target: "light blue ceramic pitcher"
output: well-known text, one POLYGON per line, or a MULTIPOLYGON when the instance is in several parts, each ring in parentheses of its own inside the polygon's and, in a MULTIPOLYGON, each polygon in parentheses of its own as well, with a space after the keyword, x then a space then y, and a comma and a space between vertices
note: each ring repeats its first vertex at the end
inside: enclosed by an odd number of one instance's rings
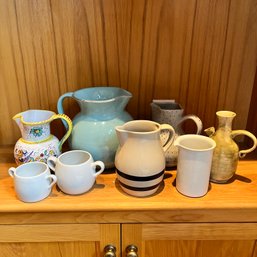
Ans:
POLYGON ((115 127, 121 125, 133 118, 124 110, 129 100, 132 96, 131 93, 121 88, 115 87, 89 87, 91 88, 86 88, 73 92, 66 93, 59 98, 57 106, 58 111, 60 114, 64 114, 63 107, 63 100, 68 97, 75 99, 78 103, 81 109, 81 111, 73 118, 73 128, 69 143, 71 149, 78 149, 90 152, 95 160, 100 160, 104 162, 106 168, 114 167, 114 161, 115 155, 118 145, 118 140, 115 131, 115 127))

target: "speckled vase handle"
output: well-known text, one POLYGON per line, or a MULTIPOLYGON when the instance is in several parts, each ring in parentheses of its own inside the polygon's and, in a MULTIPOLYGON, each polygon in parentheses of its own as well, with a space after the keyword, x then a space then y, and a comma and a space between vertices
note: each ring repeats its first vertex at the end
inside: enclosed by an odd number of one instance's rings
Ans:
POLYGON ((202 124, 202 120, 201 122, 200 118, 195 115, 191 114, 184 116, 178 123, 177 125, 176 123, 176 127, 180 125, 185 121, 190 119, 190 120, 194 121, 195 125, 196 123, 197 130, 196 134, 200 134, 202 130, 203 125, 202 124))
POLYGON ((240 158, 244 158, 248 152, 249 153, 256 149, 257 144, 257 140, 255 136, 251 133, 249 131, 243 130, 233 130, 231 133, 231 137, 233 138, 239 135, 244 135, 252 139, 253 143, 253 146, 252 147, 248 149, 242 150, 239 151, 239 156, 240 158))

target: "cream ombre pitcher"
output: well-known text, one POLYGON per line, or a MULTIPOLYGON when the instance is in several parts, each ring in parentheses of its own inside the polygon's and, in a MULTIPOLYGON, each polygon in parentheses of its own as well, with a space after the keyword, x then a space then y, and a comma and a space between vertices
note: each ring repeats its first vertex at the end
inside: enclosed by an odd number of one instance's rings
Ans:
POLYGON ((115 163, 118 181, 122 189, 127 193, 134 196, 141 197, 150 195, 156 192, 161 182, 162 182, 165 168, 165 156, 164 152, 169 148, 173 141, 175 133, 174 129, 169 124, 161 124, 147 120, 135 120, 126 123, 122 126, 117 126, 116 131, 120 145, 116 153, 115 159, 115 163), (168 131, 169 137, 163 146, 160 139, 160 132, 166 130, 168 131))

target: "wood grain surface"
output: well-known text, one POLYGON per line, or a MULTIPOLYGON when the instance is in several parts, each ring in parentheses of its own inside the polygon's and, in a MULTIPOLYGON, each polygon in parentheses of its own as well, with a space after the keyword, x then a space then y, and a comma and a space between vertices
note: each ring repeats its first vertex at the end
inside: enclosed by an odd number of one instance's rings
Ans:
POLYGON ((119 257, 120 233, 119 224, 79 224, 81 225, 67 224, 61 226, 56 224, 54 225, 41 225, 0 226, 1 230, 0 241, 1 256, 6 257, 22 256, 31 257, 35 256, 62 257, 73 257, 96 256, 104 256, 104 247, 109 244, 115 245, 117 250, 117 257, 119 257))
MULTIPOLYGON (((255 0, 157 0, 16 0, 0 0, 0 90, 1 94, 0 109, 0 146, 13 145, 20 136, 20 132, 11 118, 16 113, 29 109, 48 109, 56 111, 56 104, 59 96, 66 92, 97 85, 118 86, 128 90, 134 95, 128 106, 128 110, 134 118, 151 118, 150 102, 154 99, 176 99, 185 109, 185 113, 197 114, 202 120, 205 128, 214 125, 216 121, 215 112, 222 109, 232 110, 238 113, 233 128, 245 128, 247 122, 256 70, 257 44, 257 6, 255 0)), ((65 111, 72 118, 78 110, 77 104, 73 100, 65 102, 65 111)), ((53 127, 53 134, 62 135, 61 123, 53 127)))
POLYGON ((57 234, 60 241, 81 241, 90 239, 92 241, 100 241, 100 224, 69 224, 69 226, 56 224, 52 225, 43 225, 25 225, 1 226, 0 242, 51 242, 56 241, 57 234), (21 233, 24 236, 20 237, 21 233))
POLYGON ((136 222, 149 222, 153 223, 162 222, 251 222, 257 222, 257 161, 240 161, 238 168, 237 175, 227 184, 217 184, 211 183, 209 191, 204 197, 198 198, 192 198, 181 195, 176 189, 175 184, 176 170, 166 171, 164 181, 157 193, 149 197, 141 198, 132 197, 123 192, 116 179, 116 173, 104 173, 97 177, 96 183, 90 191, 84 194, 75 196, 68 195, 61 192, 55 185, 50 196, 42 201, 34 203, 24 203, 17 199, 12 178, 7 175, 7 171, 11 164, 0 164, 0 224, 24 224, 24 222, 28 224, 36 222, 43 223, 57 223, 114 222, 118 223, 127 222, 131 223, 136 222))
MULTIPOLYGON (((165 257, 204 257, 208 256, 213 257, 233 257, 237 256, 244 257, 255 257, 254 253, 256 250, 256 237, 252 238, 241 238, 245 231, 246 235, 249 230, 244 230, 246 224, 239 223, 235 226, 221 223, 216 223, 214 224, 177 224, 173 225, 169 224, 126 224, 122 225, 124 248, 129 244, 135 244, 138 248, 138 255, 144 257, 154 257, 158 256, 165 257), (226 233, 228 237, 223 237, 222 233, 226 227, 228 229, 226 233), (208 230, 202 230, 203 226, 208 227, 208 230), (178 230, 175 228, 179 228, 180 232, 177 234, 178 230), (233 233, 237 231, 236 235, 233 233), (159 231, 158 228, 162 228, 159 231)), ((247 228, 252 231, 250 226, 247 228)))
POLYGON ((219 240, 213 239, 215 240, 182 240, 164 241, 160 241, 156 240, 146 241, 144 246, 145 250, 144 254, 139 256, 146 257, 154 257, 158 256, 167 257, 220 257, 252 257, 252 253, 254 249, 255 240, 219 240))

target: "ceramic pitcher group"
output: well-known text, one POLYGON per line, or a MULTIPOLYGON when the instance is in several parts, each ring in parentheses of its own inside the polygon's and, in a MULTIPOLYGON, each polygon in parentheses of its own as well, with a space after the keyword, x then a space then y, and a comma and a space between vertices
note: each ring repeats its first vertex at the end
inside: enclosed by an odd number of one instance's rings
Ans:
MULTIPOLYGON (((165 167, 177 166, 177 190, 183 194, 194 197, 202 196, 207 192, 209 180, 218 183, 225 183, 235 174, 238 160, 255 149, 257 144, 256 137, 248 131, 242 130, 232 130, 232 121, 236 114, 229 111, 220 111, 216 113, 219 120, 219 126, 216 132, 213 128, 205 129, 206 133, 210 138, 201 134, 203 125, 199 117, 193 114, 185 115, 182 107, 173 100, 154 100, 151 104, 152 120, 133 120, 130 114, 124 110, 133 94, 123 89, 115 87, 91 87, 72 92, 66 93, 60 97, 57 103, 58 114, 45 110, 30 110, 19 113, 13 117, 20 129, 22 137, 17 141, 14 150, 14 157, 18 165, 30 162, 40 161, 46 163, 48 159, 58 163, 57 159, 61 155, 63 143, 68 139, 70 150, 86 151, 93 159, 101 161, 106 169, 116 167, 117 179, 121 188, 128 194, 141 197, 151 195, 157 191, 163 180, 165 167), (64 112, 63 103, 65 98, 73 98, 80 107, 80 112, 74 117, 73 122, 64 112), (50 123, 56 119, 61 119, 66 129, 64 137, 60 140, 50 132, 50 123), (238 145, 232 139, 240 134, 250 137, 254 145, 249 149, 239 151, 238 145), (186 136, 181 125, 187 120, 192 120, 195 125, 196 131, 186 136)), ((64 160, 63 156, 60 160, 64 160)))

